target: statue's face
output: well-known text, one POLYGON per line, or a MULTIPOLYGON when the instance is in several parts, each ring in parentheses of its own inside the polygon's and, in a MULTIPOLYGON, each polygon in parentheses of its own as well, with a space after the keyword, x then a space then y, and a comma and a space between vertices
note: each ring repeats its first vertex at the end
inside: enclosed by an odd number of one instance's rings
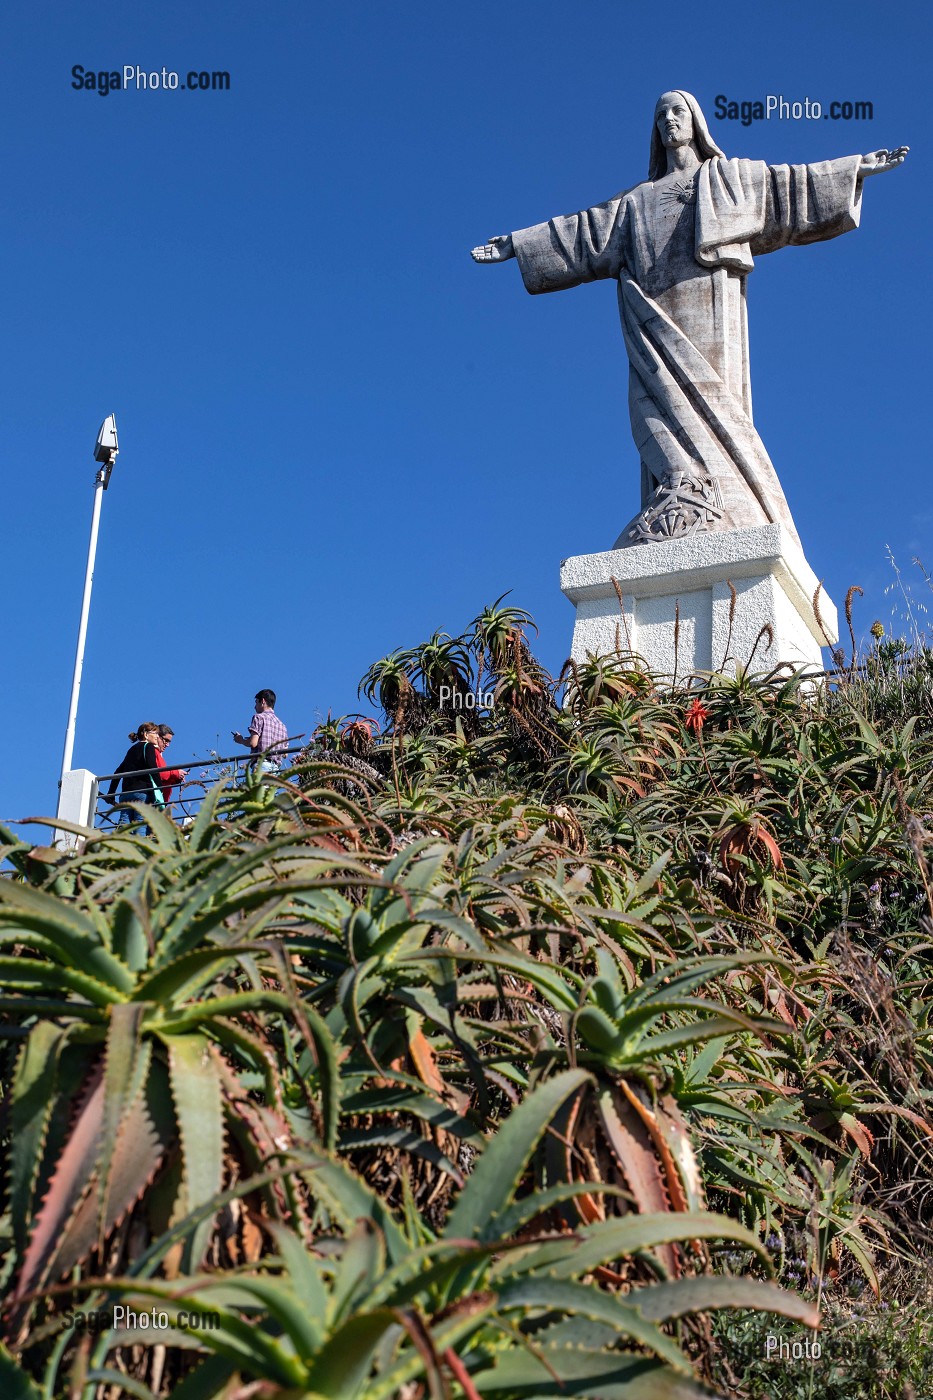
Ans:
POLYGON ((692 115, 682 95, 677 92, 667 92, 660 97, 656 106, 655 120, 663 145, 668 148, 686 145, 694 140, 694 127, 692 115))

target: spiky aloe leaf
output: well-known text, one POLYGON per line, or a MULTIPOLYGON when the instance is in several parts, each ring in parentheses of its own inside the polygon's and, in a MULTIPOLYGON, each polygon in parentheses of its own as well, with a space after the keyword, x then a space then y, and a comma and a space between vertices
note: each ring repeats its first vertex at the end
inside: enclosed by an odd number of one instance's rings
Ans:
MULTIPOLYGON (((667 1181, 647 1124, 615 1088, 606 1088, 598 1095, 598 1107, 603 1129, 620 1171, 634 1198, 638 1211, 644 1214, 672 1210, 672 1202, 667 1181)), ((672 1243, 667 1243, 659 1249, 659 1256, 669 1274, 678 1272, 678 1258, 672 1243)))
POLYGON ((341 1077, 336 1043, 323 1018, 306 1002, 302 1007, 302 1016, 306 1037, 315 1051, 324 1133, 324 1146, 329 1151, 335 1151, 340 1117, 341 1077))
POLYGON ((182 955, 139 982, 134 994, 136 999, 155 1003, 161 1006, 170 1005, 173 1001, 191 997, 214 977, 224 964, 235 961, 240 954, 249 951, 256 952, 256 947, 217 948, 208 946, 182 955))
MULTIPOLYGON (((386 1333, 398 1327, 400 1319, 396 1311, 385 1308, 360 1313, 350 1318, 334 1331, 308 1368, 308 1388, 316 1394, 331 1400, 363 1400, 374 1393, 369 1379, 375 1355, 386 1333)), ((423 1365, 421 1357, 415 1353, 415 1372, 419 1374, 423 1365)))
POLYGON ((9 880, 0 882, 0 921, 6 928, 22 930, 22 942, 28 946, 30 933, 35 932, 57 949, 64 966, 84 970, 119 993, 128 994, 132 989, 134 978, 128 967, 104 945, 102 930, 97 921, 55 896, 9 880))
MULTIPOLYGON (((462 1298, 459 1303, 444 1320, 432 1322, 430 1338, 435 1354, 458 1353, 465 1351, 472 1336, 482 1330, 488 1319, 494 1315, 496 1306, 495 1294, 479 1293, 462 1298)), ((410 1347, 405 1349, 394 1364, 381 1371, 379 1376, 364 1380, 365 1390, 357 1390, 354 1400, 394 1400, 405 1383, 424 1375, 425 1359, 420 1349, 410 1347)), ((334 1392, 334 1400, 344 1400, 339 1392, 334 1392)))
POLYGON ((656 1116, 657 1128, 670 1156, 684 1193, 684 1208, 691 1210, 703 1210, 707 1205, 702 1175, 686 1121, 681 1114, 676 1099, 669 1094, 661 1098, 656 1116))
POLYGON ((337 1320, 353 1313, 354 1308, 370 1294, 384 1271, 386 1259, 385 1241, 373 1223, 364 1219, 360 1221, 347 1239, 333 1280, 332 1295, 332 1319, 337 1320))
MULTIPOLYGON (((93 1006, 106 1007, 119 1000, 119 994, 111 987, 75 969, 52 962, 29 957, 0 956, 0 979, 7 990, 38 991, 63 991, 67 989, 77 993, 93 1006)), ((60 1004, 62 1012, 69 1010, 69 999, 62 994, 60 1004)))
MULTIPOLYGON (((150 1077, 143 1092, 136 1095, 120 1123, 108 1167, 105 1213, 101 1214, 98 1192, 91 1190, 84 1194, 57 1243, 50 1271, 58 1276, 66 1274, 89 1255, 99 1241, 105 1239, 150 1186, 161 1165, 172 1138, 174 1125, 160 1110, 158 1097, 153 1091, 150 1077)), ((139 1073, 150 1062, 147 1054, 140 1057, 139 1073)))
POLYGON ((197 1330, 198 1339, 205 1347, 235 1363, 240 1369, 284 1388, 302 1385, 306 1369, 288 1347, 252 1319, 246 1320, 239 1314, 242 1305, 264 1308, 268 1280, 245 1277, 236 1281, 238 1308, 231 1308, 223 1298, 224 1285, 222 1278, 216 1289, 213 1280, 199 1279, 197 1293, 193 1292, 191 1278, 180 1280, 180 1287, 169 1282, 146 1283, 133 1279, 120 1278, 107 1280, 107 1290, 115 1296, 126 1297, 131 1306, 140 1307, 139 1299, 155 1299, 163 1305, 185 1310, 202 1318, 212 1317, 212 1327, 197 1330))
POLYGON ((207 791, 198 811, 193 825, 187 833, 187 842, 189 851, 199 851, 209 844, 210 840, 215 834, 214 824, 218 804, 223 794, 223 785, 218 783, 207 791))
POLYGON ((25 1248, 34 1187, 39 1174, 54 1099, 57 1061, 65 1034, 62 1029, 46 1021, 40 1021, 31 1030, 19 1054, 12 1089, 10 1163, 10 1211, 15 1243, 20 1254, 25 1248))
POLYGON ((389 1208, 346 1164, 336 1159, 308 1152, 295 1155, 296 1169, 306 1170, 305 1179, 310 1190, 316 1196, 345 1231, 349 1232, 360 1219, 371 1220, 384 1237, 389 1262, 394 1265, 406 1259, 410 1252, 410 1246, 389 1208))
MULTIPOLYGON (((417 1080, 408 1080, 418 1085, 418 1092, 412 1092, 400 1078, 398 1083, 391 1086, 375 1088, 363 1088, 351 1093, 345 1091, 341 1103, 342 1116, 362 1114, 391 1115, 410 1114, 435 1128, 449 1133, 467 1141, 482 1145, 483 1139, 476 1122, 460 1115, 449 1104, 425 1091, 423 1083, 417 1080)), ((345 1084, 350 1076, 344 1076, 345 1084)))
POLYGON ((86 1378, 87 1383, 99 1386, 118 1387, 121 1400, 124 1396, 132 1397, 136 1400, 158 1400, 152 1390, 141 1381, 129 1376, 125 1372, 109 1367, 95 1367, 89 1369, 86 1378))
POLYGON ((22 840, 13 833, 8 826, 0 823, 0 847, 9 848, 4 851, 4 855, 7 859, 13 851, 24 856, 32 849, 30 845, 22 840))
POLYGON ((314 1316, 309 1309, 310 1300, 300 1294, 288 1276, 272 1276, 262 1273, 244 1274, 226 1279, 221 1275, 183 1276, 168 1286, 176 1290, 176 1304, 183 1309, 190 1294, 196 1290, 206 1311, 210 1311, 210 1299, 219 1305, 253 1310, 261 1309, 274 1324, 266 1333, 288 1337, 294 1355, 301 1361, 315 1352, 322 1343, 326 1319, 326 1312, 314 1316))
POLYGON ((733 1240, 754 1251, 770 1271, 771 1265, 767 1251, 757 1235, 725 1216, 704 1212, 667 1212, 659 1214, 636 1215, 596 1222, 579 1230, 570 1249, 566 1240, 558 1240, 537 1246, 518 1256, 506 1256, 494 1265, 492 1272, 494 1279, 503 1280, 514 1274, 548 1270, 555 1278, 575 1278, 615 1260, 669 1243, 699 1239, 718 1239, 733 1240))
POLYGON ((373 905, 383 916, 386 910, 397 904, 404 910, 411 909, 404 899, 399 900, 396 886, 403 885, 407 891, 416 890, 426 891, 434 882, 445 860, 450 854, 450 847, 435 837, 428 836, 415 841, 405 847, 389 861, 384 870, 384 891, 373 898, 373 905))
POLYGON ((319 1346, 323 1338, 328 1309, 328 1297, 321 1268, 321 1262, 307 1251, 298 1237, 290 1229, 275 1221, 269 1221, 266 1227, 275 1241, 292 1287, 303 1303, 308 1320, 316 1329, 318 1336, 315 1347, 319 1346))
POLYGON ((564 1181, 550 1188, 539 1190, 514 1202, 499 1213, 497 1217, 502 1240, 511 1239, 528 1224, 554 1207, 584 1195, 596 1195, 623 1196, 627 1194, 624 1187, 599 1182, 581 1181, 564 1181))
POLYGON ((0 1343, 0 1390, 5 1400, 42 1400, 42 1393, 2 1343, 0 1343))
MULTIPOLYGON (((471 1270, 505 1249, 519 1247, 516 1241, 504 1243, 500 1239, 483 1245, 476 1242, 448 1241, 441 1239, 411 1247, 406 1257, 388 1269, 376 1283, 367 1300, 370 1307, 388 1306, 397 1310, 407 1308, 428 1297, 433 1305, 437 1298, 448 1296, 447 1289, 465 1269, 471 1270)), ((419 1217, 414 1224, 409 1224, 409 1232, 417 1239, 425 1228, 419 1217)))
POLYGON ((525 1277, 511 1281, 498 1290, 498 1307, 504 1310, 519 1309, 526 1317, 529 1311, 553 1312, 572 1318, 584 1318, 607 1323, 613 1327, 618 1337, 627 1337, 668 1363, 676 1370, 686 1374, 690 1373, 690 1364, 675 1342, 644 1316, 638 1306, 638 1291, 628 1294, 623 1300, 588 1284, 548 1278, 525 1277))
POLYGON ((133 973, 140 974, 147 964, 150 954, 147 932, 148 912, 142 897, 142 888, 148 871, 139 877, 117 902, 111 917, 112 943, 113 950, 127 965, 133 973))
POLYGON ((17 1300, 32 1292, 49 1273, 63 1235, 82 1197, 89 1187, 98 1158, 104 1106, 104 1089, 102 1068, 98 1065, 92 1073, 74 1123, 58 1161, 46 1195, 36 1215, 32 1232, 13 1295, 17 1300))
POLYGON ((591 1079, 585 1071, 568 1070, 543 1083, 507 1118, 485 1149, 447 1221, 444 1233, 447 1238, 477 1238, 483 1241, 495 1238, 499 1231, 497 1216, 506 1209, 536 1147, 561 1105, 591 1079))
POLYGON ((671 851, 666 851, 646 870, 634 884, 630 885, 628 890, 629 898, 633 900, 645 894, 657 884, 672 855, 671 851))
MULTIPOLYGON (((28 1018, 36 1016, 61 1016, 63 1009, 62 997, 50 998, 42 998, 24 995, 8 996, 0 996, 0 1012, 14 1016, 19 1024, 28 1018)), ((75 1003, 68 1003, 68 1015, 89 1025, 97 1025, 101 1019, 101 1008, 75 1003)), ((4 1027, 5 1034, 9 1035, 9 1027, 4 1027)))
POLYGON ((176 853, 182 848, 183 836, 180 830, 167 814, 154 804, 139 802, 132 802, 127 804, 143 818, 150 833, 148 839, 158 851, 176 853))
POLYGON ((346 1130, 340 1135, 339 1146, 342 1153, 361 1148, 386 1147, 425 1160, 450 1176, 456 1184, 462 1187, 465 1183, 460 1169, 438 1146, 413 1129, 375 1125, 368 1128, 346 1130))
POLYGON ((773 1284, 737 1276, 708 1276, 681 1279, 674 1282, 648 1286, 634 1291, 627 1296, 645 1318, 658 1322, 665 1322, 688 1314, 728 1307, 770 1312, 791 1318, 813 1329, 819 1325, 820 1313, 818 1306, 773 1284))
MULTIPOLYGON (((161 926, 157 942, 162 956, 179 955, 205 941, 231 917, 259 908, 264 904, 277 906, 283 897, 318 888, 318 879, 267 882, 261 879, 250 879, 256 870, 277 856, 283 857, 290 851, 308 865, 309 847, 295 847, 292 834, 246 850, 233 859, 224 861, 217 870, 197 882, 193 890, 187 887, 180 891, 180 904, 169 899, 160 913, 161 926)), ((353 875, 355 884, 373 885, 377 878, 365 863, 348 855, 337 856, 333 851, 322 852, 320 884, 327 885, 330 872, 339 871, 342 879, 331 881, 336 885, 346 885, 346 875, 353 875)))
POLYGON ((114 1164, 117 1137, 128 1111, 145 1083, 148 1073, 151 1054, 151 1043, 141 1046, 140 1031, 146 1008, 142 1003, 127 1003, 111 1007, 110 1020, 105 1047, 104 1078, 104 1105, 98 1166, 101 1234, 98 1245, 103 1246, 104 1232, 108 1211, 108 1195, 114 1164))
POLYGON ((171 1400, 220 1400, 227 1391, 228 1383, 235 1370, 235 1364, 225 1356, 211 1355, 173 1387, 171 1400))
MULTIPOLYGON (((515 954, 501 954, 487 950, 476 954, 458 950, 457 956, 458 962, 468 963, 475 962, 485 967, 500 967, 535 986, 557 1009, 572 1012, 578 1008, 579 994, 573 987, 582 985, 584 979, 568 968, 560 968, 515 954)), ((412 963, 442 960, 451 956, 449 950, 437 948, 425 948, 408 956, 412 963)))
MULTIPOLYGON (((169 1051, 171 1084, 182 1148, 183 1173, 176 1217, 187 1214, 218 1193, 222 1186, 224 1141, 221 1079, 210 1042, 201 1034, 163 1036, 169 1051)), ((213 1225, 211 1217, 197 1227, 186 1243, 183 1268, 189 1273, 196 1268, 202 1259, 213 1225)))
POLYGON ((281 946, 275 945, 272 949, 273 960, 290 1002, 289 1015, 296 1022, 314 1062, 320 1099, 320 1123, 323 1145, 328 1152, 335 1151, 340 1115, 341 1081, 336 1043, 326 1023, 314 1007, 300 996, 295 986, 290 962, 285 957, 281 946))
POLYGON ((41 1150, 35 1158, 36 1171, 32 1183, 31 1193, 21 1221, 17 1222, 18 1253, 22 1256, 40 1204, 47 1194, 61 1155, 71 1134, 76 1113, 85 1092, 88 1078, 88 1047, 80 1041, 82 1028, 77 1024, 67 1028, 59 1047, 56 1060, 50 1065, 49 1108, 41 1150))
POLYGON ((709 1400, 714 1393, 694 1380, 679 1374, 651 1359, 635 1359, 629 1354, 612 1351, 599 1351, 569 1346, 544 1346, 523 1352, 516 1349, 499 1354, 494 1367, 471 1373, 471 1382, 479 1396, 502 1396, 504 1400, 542 1400, 548 1397, 576 1397, 583 1400, 666 1400, 709 1400))

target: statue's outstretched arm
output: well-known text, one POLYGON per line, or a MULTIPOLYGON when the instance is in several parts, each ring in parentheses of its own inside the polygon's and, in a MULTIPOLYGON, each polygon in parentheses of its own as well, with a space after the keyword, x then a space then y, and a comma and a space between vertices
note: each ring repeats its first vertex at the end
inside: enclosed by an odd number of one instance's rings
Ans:
POLYGON ((507 260, 515 256, 513 246, 511 234, 492 237, 486 244, 471 249, 471 256, 477 263, 487 263, 507 260))
POLYGON ((895 169, 903 163, 909 150, 908 146, 902 146, 893 150, 881 149, 862 156, 858 173, 861 178, 895 169))

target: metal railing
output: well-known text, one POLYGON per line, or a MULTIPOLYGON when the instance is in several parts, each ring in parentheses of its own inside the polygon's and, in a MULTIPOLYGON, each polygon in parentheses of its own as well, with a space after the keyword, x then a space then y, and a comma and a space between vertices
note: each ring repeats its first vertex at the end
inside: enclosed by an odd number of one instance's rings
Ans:
MULTIPOLYGON (((124 780, 129 780, 130 790, 148 792, 166 770, 186 772, 187 776, 182 782, 170 784, 174 796, 160 808, 181 826, 194 820, 208 790, 220 783, 232 791, 244 785, 252 770, 269 760, 253 753, 223 757, 215 755, 185 763, 173 762, 158 770, 152 768, 96 776, 92 806, 94 827, 111 830, 123 821, 141 819, 135 809, 123 805, 124 780), (111 796, 105 789, 112 784, 120 784, 111 796), (132 787, 133 780, 140 780, 138 790, 132 787)), ((296 743, 277 752, 283 760, 275 772, 286 774, 292 769, 288 757, 305 751, 307 743, 296 743)))

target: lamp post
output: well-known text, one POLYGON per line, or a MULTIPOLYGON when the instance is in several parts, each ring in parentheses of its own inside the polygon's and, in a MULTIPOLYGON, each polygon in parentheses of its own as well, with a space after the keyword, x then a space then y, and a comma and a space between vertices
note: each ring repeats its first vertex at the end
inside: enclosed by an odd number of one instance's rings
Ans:
POLYGON ((112 470, 119 451, 115 415, 111 414, 104 421, 99 432, 94 453, 95 460, 100 464, 95 478, 93 511, 73 676, 68 722, 66 731, 59 788, 60 798, 64 776, 71 769, 79 694, 95 561, 103 490, 108 488, 112 470))

